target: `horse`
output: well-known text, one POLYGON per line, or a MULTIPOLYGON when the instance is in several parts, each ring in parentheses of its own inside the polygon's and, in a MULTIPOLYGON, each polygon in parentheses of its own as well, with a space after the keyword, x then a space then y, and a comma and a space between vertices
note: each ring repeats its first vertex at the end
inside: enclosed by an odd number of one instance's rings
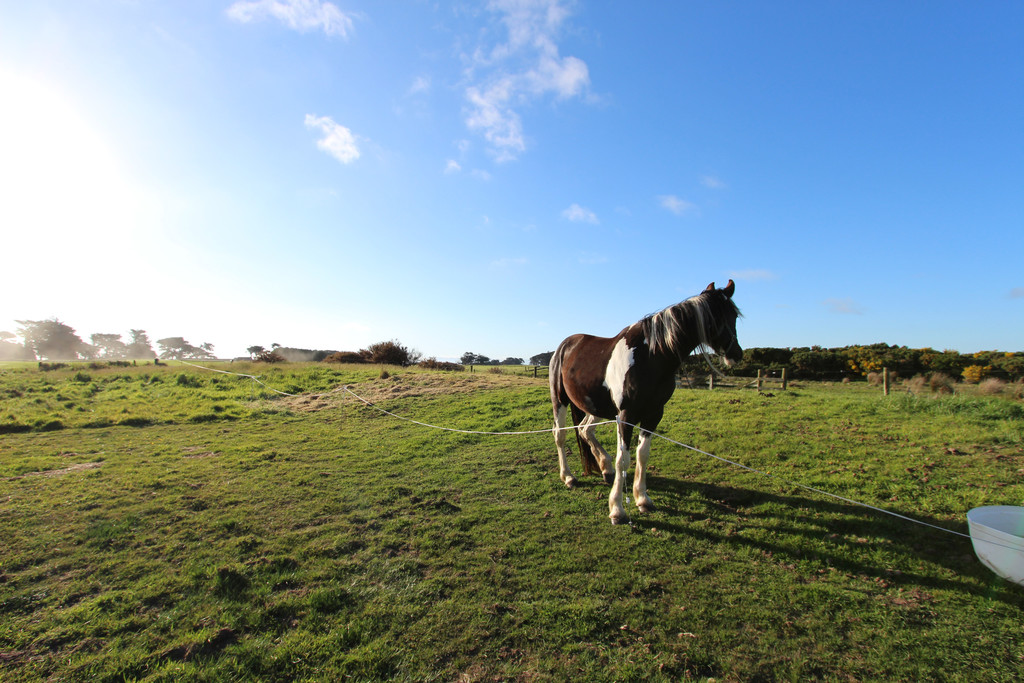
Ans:
POLYGON ((732 299, 736 288, 731 278, 725 288, 716 289, 713 281, 702 293, 647 316, 612 337, 574 334, 561 341, 550 362, 549 382, 554 418, 554 434, 559 461, 560 480, 571 489, 577 482, 569 467, 566 446, 566 411, 570 409, 577 436, 584 475, 600 472, 611 487, 608 513, 613 525, 629 521, 623 503, 624 478, 630 463, 629 447, 635 425, 640 428, 633 488, 634 500, 641 514, 655 511, 646 488, 647 466, 653 432, 662 418, 665 405, 675 389, 675 377, 684 359, 697 349, 709 360, 708 349, 723 357, 727 366, 742 359, 743 353, 736 336, 736 321, 741 314, 732 299), (617 424, 617 451, 614 463, 595 437, 595 423, 601 420, 615 420, 617 424))

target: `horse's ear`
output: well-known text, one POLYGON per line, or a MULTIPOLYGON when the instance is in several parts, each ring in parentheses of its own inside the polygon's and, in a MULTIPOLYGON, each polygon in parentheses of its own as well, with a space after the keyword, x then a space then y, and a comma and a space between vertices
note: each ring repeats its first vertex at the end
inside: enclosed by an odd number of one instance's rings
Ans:
POLYGON ((732 279, 730 279, 726 287, 722 291, 728 298, 732 298, 735 290, 735 285, 732 279))
POLYGON ((714 290, 715 288, 715 284, 716 283, 712 282, 705 288, 704 292, 709 292, 714 290))

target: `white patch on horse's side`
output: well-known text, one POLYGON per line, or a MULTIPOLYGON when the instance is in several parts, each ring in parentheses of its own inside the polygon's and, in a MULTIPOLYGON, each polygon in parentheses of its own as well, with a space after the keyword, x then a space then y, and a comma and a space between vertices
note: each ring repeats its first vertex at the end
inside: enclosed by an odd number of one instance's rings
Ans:
POLYGON ((620 409, 624 392, 626 375, 628 371, 634 364, 634 348, 628 347, 626 341, 623 337, 617 343, 613 349, 606 368, 604 383, 605 387, 610 391, 615 406, 620 409))

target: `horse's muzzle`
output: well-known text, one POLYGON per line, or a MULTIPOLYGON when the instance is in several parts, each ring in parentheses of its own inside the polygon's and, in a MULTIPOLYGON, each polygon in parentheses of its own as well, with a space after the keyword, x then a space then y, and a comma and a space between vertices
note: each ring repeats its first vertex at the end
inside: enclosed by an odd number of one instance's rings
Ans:
POLYGON ((731 367, 736 363, 742 360, 743 356, 743 350, 735 339, 724 353, 724 362, 727 367, 731 367))

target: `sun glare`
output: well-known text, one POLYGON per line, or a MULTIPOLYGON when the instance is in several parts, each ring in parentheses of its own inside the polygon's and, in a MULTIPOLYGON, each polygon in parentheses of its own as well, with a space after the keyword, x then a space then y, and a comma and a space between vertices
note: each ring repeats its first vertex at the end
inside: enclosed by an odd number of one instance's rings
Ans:
POLYGON ((70 311, 56 309, 54 301, 71 303, 83 297, 80 287, 68 287, 75 272, 81 278, 83 270, 97 275, 96 285, 108 287, 113 283, 99 263, 114 264, 135 252, 148 227, 146 193, 126 174, 110 142, 80 112, 73 102, 53 87, 9 70, 0 69, 0 91, 5 99, 0 111, 0 220, 6 257, 3 264, 6 282, 34 283, 18 294, 18 315, 70 315, 70 311), (40 267, 52 276, 37 277, 40 267))

